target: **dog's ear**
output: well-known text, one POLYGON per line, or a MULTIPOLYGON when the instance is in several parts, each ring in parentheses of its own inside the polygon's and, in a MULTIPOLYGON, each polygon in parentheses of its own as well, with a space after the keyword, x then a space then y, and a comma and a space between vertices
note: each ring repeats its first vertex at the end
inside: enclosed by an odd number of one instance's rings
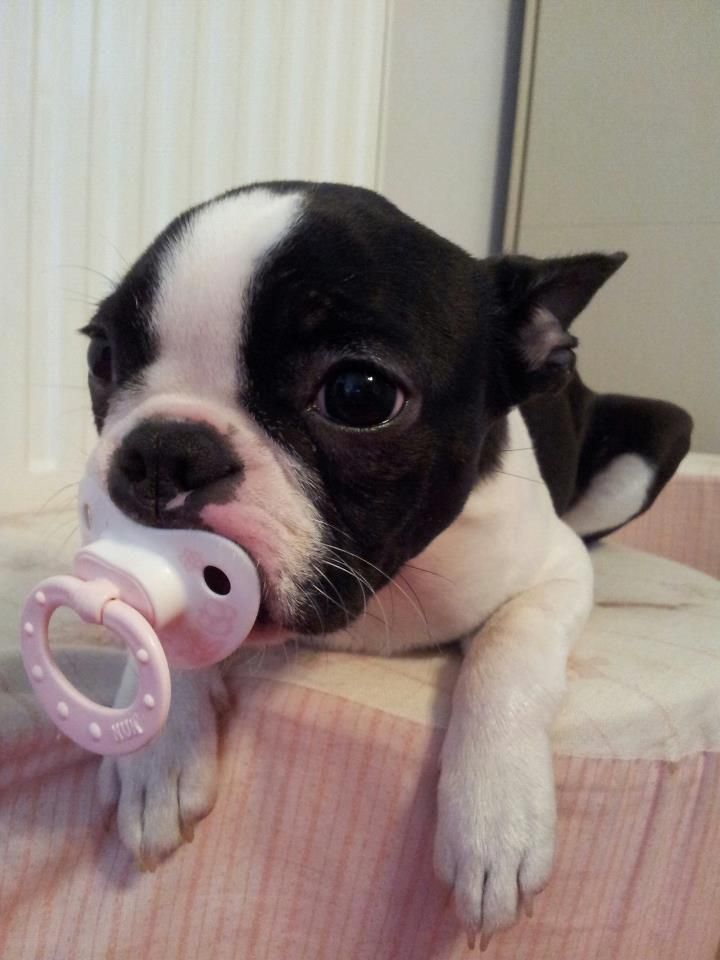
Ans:
POLYGON ((620 252, 609 255, 597 253, 543 260, 517 256, 503 257, 483 263, 489 271, 499 307, 499 314, 495 321, 494 335, 496 350, 502 357, 499 401, 501 406, 511 406, 539 393, 561 389, 568 381, 574 369, 577 339, 568 332, 570 325, 604 283, 627 259, 627 254, 620 252))

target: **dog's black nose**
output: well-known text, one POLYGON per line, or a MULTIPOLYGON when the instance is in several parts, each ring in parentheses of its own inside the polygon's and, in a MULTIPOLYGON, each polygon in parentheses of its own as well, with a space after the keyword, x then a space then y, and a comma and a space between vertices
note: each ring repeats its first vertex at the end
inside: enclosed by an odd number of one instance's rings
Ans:
MULTIPOLYGON (((157 523, 162 511, 182 506, 181 496, 202 491, 219 481, 227 479, 234 484, 242 475, 242 465, 234 454, 227 440, 209 425, 187 421, 171 421, 155 419, 146 421, 135 428, 124 438, 112 460, 108 478, 108 490, 113 501, 127 513, 142 522, 157 523)), ((219 490, 213 499, 224 498, 219 490)))

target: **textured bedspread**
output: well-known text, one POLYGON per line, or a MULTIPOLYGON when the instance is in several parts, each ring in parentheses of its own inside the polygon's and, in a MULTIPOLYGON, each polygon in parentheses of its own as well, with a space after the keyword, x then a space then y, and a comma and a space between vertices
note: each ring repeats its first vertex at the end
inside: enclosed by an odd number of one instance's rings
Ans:
MULTIPOLYGON (((5 960, 97 960, 116 957, 317 960, 425 960, 466 956, 466 949, 445 890, 434 880, 431 864, 438 753, 459 660, 452 651, 390 660, 304 651, 276 651, 237 657, 228 674, 237 701, 223 735, 222 779, 217 809, 196 830, 195 840, 152 874, 140 874, 111 832, 104 831, 94 804, 96 760, 54 733, 33 703, 17 657, 16 621, 21 598, 39 577, 59 570, 69 555, 43 517, 3 523, 0 550, 0 870, 0 956, 5 960)), ((720 936, 720 583, 711 576, 613 544, 594 551, 598 605, 571 662, 569 692, 555 732, 559 817, 558 852, 553 880, 536 902, 535 916, 493 940, 486 957, 633 960, 712 960, 720 936)), ((714 481, 692 476, 675 480, 664 496, 673 514, 663 520, 663 504, 623 538, 667 547, 666 552, 720 574, 714 481), (700 545, 692 556, 684 534, 700 545)), ((110 701, 123 663, 110 647, 77 646, 59 655, 74 681, 110 701)), ((75 625, 65 624, 58 641, 78 641, 75 625)))

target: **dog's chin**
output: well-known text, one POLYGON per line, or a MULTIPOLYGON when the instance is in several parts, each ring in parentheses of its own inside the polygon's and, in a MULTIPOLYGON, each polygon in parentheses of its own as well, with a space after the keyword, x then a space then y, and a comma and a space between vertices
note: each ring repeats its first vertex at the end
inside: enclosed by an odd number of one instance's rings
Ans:
POLYGON ((316 607, 299 612, 282 622, 279 617, 275 618, 269 613, 269 603, 264 589, 264 596, 256 622, 244 643, 251 646, 275 646, 291 640, 307 641, 311 643, 318 638, 348 628, 361 614, 365 604, 360 604, 361 610, 331 609, 327 611, 321 611, 316 607))
POLYGON ((285 627, 277 625, 269 621, 264 621, 260 616, 244 641, 243 646, 274 646, 282 644, 286 642, 297 634, 285 627))
POLYGON ((286 622, 281 622, 268 613, 267 602, 263 601, 255 624, 245 640, 245 645, 256 646, 272 646, 281 644, 291 639, 311 641, 315 638, 344 629, 352 623, 356 616, 350 613, 342 614, 335 610, 326 616, 318 615, 317 611, 307 612, 291 618, 286 622))

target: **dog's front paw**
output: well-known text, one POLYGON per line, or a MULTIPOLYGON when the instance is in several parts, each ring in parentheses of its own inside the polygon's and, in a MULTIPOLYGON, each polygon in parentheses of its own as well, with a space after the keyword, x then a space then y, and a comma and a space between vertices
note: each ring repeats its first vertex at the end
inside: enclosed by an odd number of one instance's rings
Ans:
POLYGON ((481 933, 483 948, 495 932, 513 925, 522 906, 531 914, 533 897, 546 885, 552 866, 554 846, 555 804, 551 751, 545 735, 503 747, 496 745, 491 749, 446 742, 444 750, 438 796, 438 823, 435 841, 435 868, 439 878, 453 890, 457 914, 468 935, 468 942, 473 946, 476 933, 481 933))
MULTIPOLYGON (((116 815, 119 836, 143 869, 152 869, 184 842, 192 839, 195 824, 210 812, 216 800, 218 768, 218 713, 227 706, 227 695, 223 681, 216 669, 173 674, 171 708, 166 727, 156 739, 138 753, 116 758, 107 757, 102 760, 99 772, 98 787, 100 803, 107 823, 116 815)), ((121 704, 127 701, 133 678, 126 673, 115 703, 121 704)))

